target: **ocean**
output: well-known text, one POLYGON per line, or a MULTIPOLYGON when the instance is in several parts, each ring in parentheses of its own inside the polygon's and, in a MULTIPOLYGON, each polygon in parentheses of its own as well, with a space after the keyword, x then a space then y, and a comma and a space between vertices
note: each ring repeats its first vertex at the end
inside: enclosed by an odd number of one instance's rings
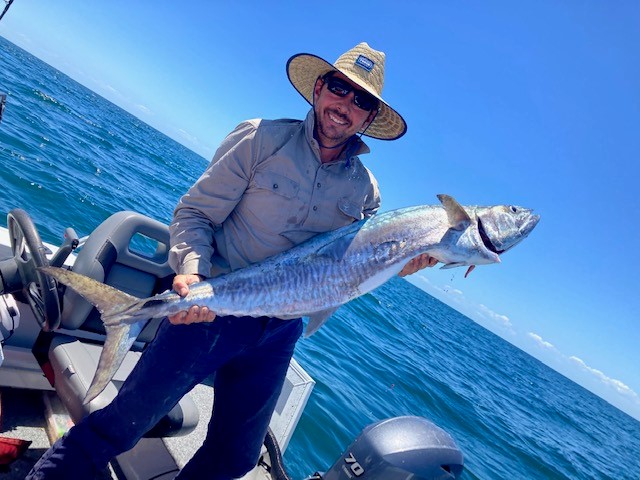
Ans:
MULTIPOLYGON (((317 383, 284 458, 290 476, 299 480, 316 471, 327 470, 365 426, 383 419, 404 415, 420 415, 441 427, 453 437, 466 459, 462 479, 640 479, 640 423, 403 279, 398 278, 345 306, 313 337, 298 341, 296 358, 317 383)), ((113 212, 129 208, 168 224, 176 202, 207 166, 206 160, 6 40, 0 37, 0 91, 8 92, 7 105, 0 129, 0 223, 6 226, 6 213, 17 206, 29 212, 45 242, 60 244, 64 228, 73 227, 80 236, 86 235, 113 212)))

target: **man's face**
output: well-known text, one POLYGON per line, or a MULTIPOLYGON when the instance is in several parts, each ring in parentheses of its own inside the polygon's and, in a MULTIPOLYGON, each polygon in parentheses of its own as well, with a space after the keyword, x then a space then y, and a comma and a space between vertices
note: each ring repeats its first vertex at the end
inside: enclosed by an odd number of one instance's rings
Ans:
MULTIPOLYGON (((316 121, 316 133, 322 146, 329 147, 337 145, 345 141, 353 135, 365 128, 373 118, 375 112, 364 110, 354 104, 354 91, 342 97, 333 93, 327 89, 326 83, 319 79, 316 83, 314 89, 316 121)), ((361 88, 336 71, 333 76, 357 89, 361 88)))

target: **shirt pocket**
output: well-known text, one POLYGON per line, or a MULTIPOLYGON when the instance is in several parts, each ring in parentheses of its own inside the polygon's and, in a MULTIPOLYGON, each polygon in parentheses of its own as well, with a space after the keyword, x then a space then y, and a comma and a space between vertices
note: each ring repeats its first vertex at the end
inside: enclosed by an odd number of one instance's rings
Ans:
POLYGON ((298 183, 292 180, 287 177, 274 172, 266 171, 257 171, 254 175, 254 180, 256 187, 270 191, 275 194, 289 198, 293 198, 297 197, 300 188, 298 183))
POLYGON ((241 211, 248 214, 253 219, 251 225, 271 234, 278 234, 282 231, 290 228, 290 224, 296 221, 298 212, 302 210, 302 205, 299 197, 300 185, 286 176, 270 171, 255 171, 253 179, 253 184, 242 201, 241 211))
POLYGON ((334 222, 333 229, 338 228, 352 223, 355 221, 361 221, 364 217, 363 208, 363 204, 347 197, 340 197, 337 203, 338 211, 334 222))

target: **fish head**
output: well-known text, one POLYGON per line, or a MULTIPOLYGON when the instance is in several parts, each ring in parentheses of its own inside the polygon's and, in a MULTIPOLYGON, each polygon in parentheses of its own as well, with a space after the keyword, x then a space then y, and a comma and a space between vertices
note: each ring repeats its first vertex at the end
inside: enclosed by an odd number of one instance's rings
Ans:
POLYGON ((478 228, 482 241, 487 249, 499 255, 512 248, 526 238, 536 225, 540 219, 539 215, 533 214, 533 210, 517 206, 498 205, 496 206, 478 208, 476 212, 478 223, 478 228))

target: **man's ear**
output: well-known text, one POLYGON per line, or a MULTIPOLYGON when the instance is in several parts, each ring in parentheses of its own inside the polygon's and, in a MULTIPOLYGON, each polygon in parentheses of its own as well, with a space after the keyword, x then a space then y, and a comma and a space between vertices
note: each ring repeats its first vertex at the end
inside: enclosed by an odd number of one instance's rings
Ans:
POLYGON ((318 77, 315 83, 313 91, 313 101, 314 105, 317 99, 320 94, 320 92, 324 83, 320 77, 318 77))

